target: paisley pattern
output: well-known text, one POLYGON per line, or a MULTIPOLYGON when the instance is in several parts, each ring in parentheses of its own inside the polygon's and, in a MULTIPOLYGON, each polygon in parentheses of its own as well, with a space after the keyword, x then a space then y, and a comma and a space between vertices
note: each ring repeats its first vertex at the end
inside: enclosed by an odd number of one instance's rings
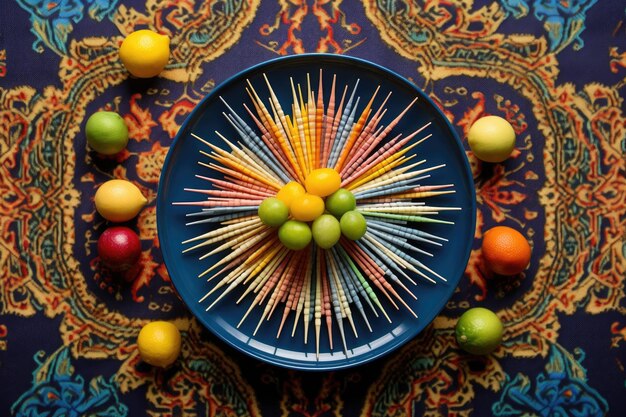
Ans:
POLYGON ((82 376, 75 374, 67 348, 62 348, 45 360, 40 360, 44 353, 40 351, 34 359, 38 364, 37 370, 33 371, 33 387, 22 395, 13 406, 11 410, 15 416, 82 416, 91 417, 100 416, 123 417, 127 415, 128 408, 119 401, 119 395, 114 381, 107 381, 101 376, 97 376, 87 384, 82 376))
POLYGON ((550 354, 544 373, 537 375, 533 390, 531 392, 532 384, 526 375, 518 373, 513 380, 507 379, 501 395, 501 400, 493 405, 492 410, 495 416, 509 416, 522 415, 526 413, 534 413, 541 416, 566 415, 571 414, 577 416, 595 416, 607 414, 608 405, 598 392, 586 384, 586 372, 580 363, 584 358, 584 351, 575 351, 573 355, 563 351, 556 344, 550 348, 550 354), (575 356, 580 356, 579 361, 575 356))
POLYGON ((406 416, 539 415, 582 416, 625 415, 626 348, 624 280, 626 275, 626 121, 623 95, 626 84, 626 13, 621 2, 501 0, 406 0, 349 2, 338 0, 244 0, 52 1, 16 0, 0 2, 0 321, 0 409, 11 415, 292 416, 406 416), (464 137, 474 120, 490 113, 509 119, 519 137, 513 157, 501 164, 481 164, 468 149, 479 205, 474 248, 464 279, 442 313, 417 338, 395 352, 368 365, 339 372, 307 373, 280 369, 256 361, 224 346, 198 324, 174 292, 160 253, 154 204, 161 167, 173 138, 190 110, 216 85, 241 69, 276 56, 314 51, 352 54, 391 68, 428 92, 464 137), (93 195, 99 184, 113 177, 132 180, 151 201, 130 226, 140 233, 143 251, 136 277, 130 284, 98 266, 95 243, 107 225, 93 209, 93 195), (534 250, 530 268, 518 279, 490 279, 479 266, 481 233, 497 223, 517 227, 528 236, 534 250), (148 27, 171 36, 172 57, 164 73, 152 80, 131 79, 117 58, 117 48, 126 34, 148 27), (460 352, 453 337, 457 316, 473 305, 494 309, 506 324, 503 344, 494 354, 478 358, 460 352), (135 346, 140 326, 153 319, 173 320, 183 333, 182 355, 172 368, 160 370, 141 362, 135 346), (129 126, 131 140, 127 150, 107 159, 89 152, 82 131, 88 115, 101 108, 120 112, 129 126))
POLYGON ((31 31, 36 38, 32 45, 33 50, 37 52, 43 52, 45 46, 60 55, 67 54, 67 43, 73 30, 73 25, 82 22, 86 11, 90 19, 101 21, 115 10, 118 0, 89 0, 85 1, 75 0, 48 1, 34 0, 17 0, 18 4, 30 14, 31 31))
POLYGON ((342 8, 342 0, 314 0, 310 2, 306 0, 277 0, 280 8, 276 13, 271 23, 264 23, 260 28, 259 32, 263 40, 256 42, 261 46, 279 55, 294 54, 309 52, 337 53, 341 54, 359 46, 366 40, 361 35, 362 27, 354 22, 349 22, 342 8), (306 22, 318 25, 318 31, 309 32, 302 27, 306 22))
POLYGON ((586 13, 598 0, 578 0, 562 2, 537 0, 530 2, 522 0, 506 0, 501 3, 504 9, 517 19, 526 17, 531 10, 534 18, 542 22, 543 26, 547 33, 551 51, 559 50, 571 44, 574 49, 581 49, 584 45, 584 41, 580 34, 584 31, 586 13))

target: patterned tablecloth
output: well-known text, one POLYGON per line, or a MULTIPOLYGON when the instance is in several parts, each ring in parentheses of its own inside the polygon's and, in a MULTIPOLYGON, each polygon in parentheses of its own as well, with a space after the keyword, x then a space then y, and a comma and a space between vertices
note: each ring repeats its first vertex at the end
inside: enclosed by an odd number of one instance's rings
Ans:
POLYGON ((468 0, 358 1, 324 0, 150 0, 146 2, 109 0, 2 0, 0 10, 0 414, 27 416, 394 416, 415 415, 438 416, 626 416, 626 329, 624 287, 626 271, 626 119, 623 95, 626 91, 626 11, 623 1, 468 0), (202 97, 236 72, 276 56, 317 51, 357 56, 388 67, 421 87, 444 111, 463 139, 472 122, 486 113, 506 117, 516 129, 518 140, 513 156, 502 164, 482 164, 468 150, 478 201, 476 238, 466 273, 447 307, 417 338, 387 356, 363 366, 335 372, 299 372, 271 366, 234 351, 199 325, 174 292, 160 252, 156 229, 155 196, 163 160, 181 123, 202 97), (100 273, 94 243, 107 224, 94 210, 93 195, 98 185, 113 177, 130 179, 150 200, 132 225, 140 233, 143 249, 140 275, 129 286, 100 273), (482 232, 499 223, 524 231, 533 246, 532 264, 523 276, 512 280, 487 281, 477 266, 482 232), (171 36, 172 56, 166 71, 152 80, 132 80, 118 59, 118 48, 124 36, 139 28, 151 28, 171 36), (503 345, 493 354, 480 358, 461 353, 454 339, 454 324, 462 312, 473 305, 494 309, 505 324, 503 345), (139 328, 151 319, 173 320, 183 333, 183 354, 173 367, 159 371, 141 362, 135 345, 139 328), (118 111, 128 123, 131 139, 127 150, 110 159, 88 151, 83 130, 88 115, 102 108, 118 111))

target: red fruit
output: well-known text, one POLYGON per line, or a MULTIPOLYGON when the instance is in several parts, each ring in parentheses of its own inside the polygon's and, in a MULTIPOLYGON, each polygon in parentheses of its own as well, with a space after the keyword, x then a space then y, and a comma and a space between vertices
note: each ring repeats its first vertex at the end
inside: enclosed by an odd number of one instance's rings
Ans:
POLYGON ((121 271, 128 270, 136 264, 141 254, 141 243, 138 235, 131 228, 120 226, 115 226, 109 228, 104 231, 98 240, 97 247, 99 257, 102 262, 113 271, 121 271))

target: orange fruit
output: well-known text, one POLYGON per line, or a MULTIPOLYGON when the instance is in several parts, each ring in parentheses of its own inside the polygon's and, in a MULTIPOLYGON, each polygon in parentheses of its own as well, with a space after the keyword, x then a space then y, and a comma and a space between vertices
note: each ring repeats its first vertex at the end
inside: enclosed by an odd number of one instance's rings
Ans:
POLYGON ((516 275, 520 273, 529 265, 531 254, 531 249, 527 240, 521 233, 514 229, 506 226, 497 226, 488 230, 484 235, 481 249, 484 262, 486 267, 493 272, 500 275, 516 275))

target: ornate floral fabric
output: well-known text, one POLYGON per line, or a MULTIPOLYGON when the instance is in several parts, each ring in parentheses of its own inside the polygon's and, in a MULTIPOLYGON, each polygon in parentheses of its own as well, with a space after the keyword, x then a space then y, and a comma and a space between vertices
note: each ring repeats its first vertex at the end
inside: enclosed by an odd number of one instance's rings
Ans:
POLYGON ((471 0, 353 1, 331 0, 150 0, 145 2, 110 0, 3 0, 0 7, 0 414, 20 416, 474 416, 626 416, 626 305, 623 288, 626 275, 626 10, 620 1, 471 0), (160 252, 156 227, 155 197, 162 164, 178 128, 200 99, 228 77, 250 66, 281 55, 322 52, 353 55, 386 66, 420 86, 440 106, 463 139, 475 119, 490 113, 509 119, 517 133, 517 147, 512 157, 502 164, 482 164, 468 151, 478 199, 476 238, 466 273, 452 299, 434 322, 406 346, 369 364, 339 372, 298 372, 267 365, 236 352, 200 326, 175 293, 160 252), (97 266, 96 240, 107 224, 94 210, 93 195, 99 184, 111 178, 127 178, 138 186, 150 202, 132 224, 142 238, 141 272, 130 285, 104 272, 97 266), (481 233, 499 223, 522 230, 533 246, 532 265, 516 280, 488 280, 478 267, 481 233), (148 27, 171 37, 171 60, 157 79, 132 80, 118 58, 118 47, 126 34, 148 27), (454 324, 462 312, 472 306, 485 306, 497 312, 505 324, 503 345, 492 355, 478 358, 461 352, 454 339, 454 324), (181 358, 168 370, 155 369, 140 361, 136 347, 138 330, 153 319, 172 320, 184 332, 181 358), (128 149, 112 158, 98 156, 87 148, 83 129, 90 114, 103 108, 119 112, 128 124, 131 138, 128 149))

